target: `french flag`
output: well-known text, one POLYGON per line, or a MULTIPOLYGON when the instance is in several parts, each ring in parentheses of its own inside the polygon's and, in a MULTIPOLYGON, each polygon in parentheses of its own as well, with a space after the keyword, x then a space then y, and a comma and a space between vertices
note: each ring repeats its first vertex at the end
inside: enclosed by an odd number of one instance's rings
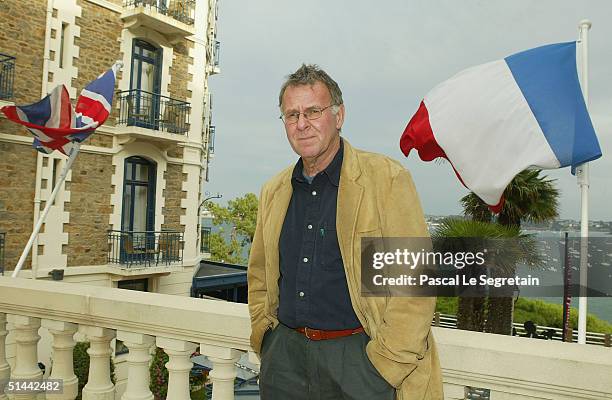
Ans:
POLYGON ((576 67, 576 41, 543 46, 509 56, 504 59, 469 68, 437 86, 427 94, 402 134, 399 147, 406 156, 415 148, 423 161, 430 161, 439 157, 446 158, 451 164, 461 182, 484 201, 495 212, 500 212, 503 205, 503 192, 515 175, 530 167, 549 169, 578 165, 601 157, 601 151, 581 90, 576 67))
POLYGON ((9 119, 26 127, 34 136, 33 147, 44 153, 50 153, 56 149, 64 154, 69 154, 75 143, 84 141, 101 125, 105 122, 111 112, 111 108, 117 71, 121 68, 121 63, 116 63, 113 67, 88 84, 82 91, 77 100, 75 109, 73 109, 67 89, 64 85, 59 85, 48 95, 36 103, 24 106, 5 106, 1 110, 9 119))

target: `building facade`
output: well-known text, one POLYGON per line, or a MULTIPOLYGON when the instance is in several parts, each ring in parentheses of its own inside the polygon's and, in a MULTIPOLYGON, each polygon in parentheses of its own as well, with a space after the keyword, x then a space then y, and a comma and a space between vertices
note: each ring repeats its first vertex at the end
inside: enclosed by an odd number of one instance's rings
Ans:
MULTIPOLYGON (((219 72, 219 43, 216 39, 217 0, 4 0, 0 4, 0 105, 34 103, 58 85, 65 84, 74 102, 83 87, 119 59, 125 65, 117 77, 113 111, 105 124, 81 146, 81 150, 53 205, 20 275, 49 280, 54 269, 56 279, 112 287, 140 287, 153 292, 188 296, 193 273, 201 258, 199 215, 202 190, 206 182, 214 137, 208 77, 219 72)), ((34 225, 57 182, 67 158, 57 152, 42 154, 31 148, 32 136, 23 128, 0 116, 0 232, 2 236, 5 275, 14 268, 34 225)))

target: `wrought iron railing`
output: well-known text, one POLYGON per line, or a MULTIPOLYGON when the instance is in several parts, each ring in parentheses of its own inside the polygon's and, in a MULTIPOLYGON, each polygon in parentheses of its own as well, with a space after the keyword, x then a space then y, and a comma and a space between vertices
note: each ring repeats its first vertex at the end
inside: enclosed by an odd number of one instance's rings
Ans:
POLYGON ((0 232, 0 275, 4 275, 4 268, 5 248, 5 239, 6 233, 2 232, 0 232))
POLYGON ((15 73, 15 57, 7 55, 0 53, 0 99, 5 100, 9 100, 13 98, 14 73, 15 73))
POLYGON ((211 228, 209 227, 202 227, 201 230, 201 241, 200 252, 203 253, 210 253, 210 242, 211 228))
POLYGON ((208 142, 209 154, 214 154, 215 148, 215 132, 216 128, 214 125, 210 125, 209 128, 209 138, 208 142))
POLYGON ((183 233, 176 231, 132 231, 110 230, 108 233, 108 264, 119 264, 130 267, 134 267, 158 265, 182 264, 184 243, 183 238, 183 233))
POLYGON ((127 7, 132 6, 136 7, 143 6, 156 10, 157 12, 171 17, 178 21, 182 22, 188 25, 194 25, 195 0, 124 0, 124 6, 127 7))
POLYGON ((185 134, 189 129, 190 103, 138 89, 118 92, 118 99, 120 106, 119 125, 136 126, 156 130, 179 134, 185 134))

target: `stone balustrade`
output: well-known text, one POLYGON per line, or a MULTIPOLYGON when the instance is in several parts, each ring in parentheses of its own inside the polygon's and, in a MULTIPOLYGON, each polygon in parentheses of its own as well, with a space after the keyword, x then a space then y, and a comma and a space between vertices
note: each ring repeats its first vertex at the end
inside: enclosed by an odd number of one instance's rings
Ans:
MULTIPOLYGON (((63 394, 47 394, 48 399, 74 399, 77 394, 77 380, 72 367, 72 351, 75 345, 73 336, 77 331, 89 341, 90 367, 88 381, 83 390, 83 400, 109 400, 119 398, 110 377, 109 360, 111 356, 111 342, 113 338, 121 339, 130 351, 127 357, 127 384, 121 400, 154 399, 149 387, 149 364, 151 360, 151 347, 157 345, 169 355, 169 362, 165 364, 169 372, 168 399, 189 400, 189 373, 192 367, 190 356, 199 345, 200 353, 209 357, 214 365, 209 377, 213 384, 213 399, 218 400, 234 399, 235 364, 240 355, 251 350, 249 343, 250 326, 246 305, 216 301, 58 282, 0 277, 0 400, 8 399, 3 390, 7 380, 23 379, 36 380, 43 376, 38 366, 37 345, 40 339, 39 328, 47 329, 52 338, 52 366, 49 378, 64 380, 63 394), (12 357, 5 351, 7 334, 13 337, 12 357), (12 329, 7 330, 7 321, 12 329)), ((35 395, 22 395, 12 397, 18 399, 35 399, 35 395)))
MULTIPOLYGON (((47 399, 75 399, 77 392, 77 379, 71 366, 75 334, 86 337, 91 344, 89 349, 90 365, 88 381, 83 390, 83 400, 101 399, 146 400, 154 399, 149 387, 149 368, 152 345, 162 348, 170 357, 166 366, 169 372, 168 398, 175 400, 189 400, 189 372, 192 366, 190 356, 196 347, 212 362, 213 368, 209 375, 213 388, 213 400, 230 400, 234 398, 235 363, 243 353, 249 352, 249 360, 257 360, 249 345, 250 324, 246 305, 216 301, 58 282, 0 277, 0 400, 15 399, 35 399, 33 395, 8 396, 3 393, 3 385, 10 379, 40 379, 42 375, 38 365, 38 350, 42 345, 41 336, 50 336, 53 364, 48 378, 64 380, 63 394, 46 395, 47 399), (127 357, 127 383, 120 395, 110 379, 109 360, 111 356, 111 342, 115 337, 123 342, 129 350, 127 357)), ((441 328, 434 328, 443 368, 446 399, 464 399, 468 391, 482 389, 489 392, 492 400, 517 399, 612 399, 612 348, 512 337, 441 328)))

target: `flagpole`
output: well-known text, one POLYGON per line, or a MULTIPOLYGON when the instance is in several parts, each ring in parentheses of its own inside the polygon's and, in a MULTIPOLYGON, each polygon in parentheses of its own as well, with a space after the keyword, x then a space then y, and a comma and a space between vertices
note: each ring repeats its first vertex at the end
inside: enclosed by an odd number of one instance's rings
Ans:
MULTIPOLYGON (((587 306, 587 289, 588 255, 588 224, 589 220, 588 205, 589 173, 588 163, 585 163, 577 168, 577 182, 580 188, 581 194, 581 230, 580 275, 580 291, 579 302, 578 325, 578 344, 586 344, 587 306)), ((585 19, 580 21, 579 26, 579 40, 581 44, 581 86, 585 103, 588 109, 589 102, 588 83, 588 32, 592 25, 589 20, 585 19)))
POLYGON ((58 193, 60 188, 63 184, 80 149, 80 143, 75 142, 73 146, 66 164, 53 191, 50 196, 46 201, 45 207, 37 222, 29 239, 12 274, 12 278, 16 278, 23 265, 41 228, 58 193))

